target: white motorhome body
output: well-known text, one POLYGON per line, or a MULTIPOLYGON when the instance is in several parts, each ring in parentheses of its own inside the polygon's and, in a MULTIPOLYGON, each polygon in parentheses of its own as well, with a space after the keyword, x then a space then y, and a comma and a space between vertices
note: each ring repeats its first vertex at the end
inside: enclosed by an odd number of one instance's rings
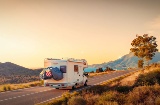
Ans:
POLYGON ((52 71, 52 74, 51 78, 44 79, 44 86, 49 86, 59 89, 57 88, 62 88, 71 87, 73 89, 78 86, 85 85, 83 86, 87 85, 87 78, 84 74, 84 68, 88 67, 87 61, 83 59, 74 59, 72 58, 64 60, 66 59, 58 59, 46 58, 44 61, 44 69, 41 73, 40 75, 44 75, 41 77, 44 77, 45 73, 48 73, 48 71, 52 71), (57 73, 57 72, 58 70, 59 75, 59 77, 57 73), (52 70, 55 69, 54 71, 52 70), (58 79, 59 78, 61 79, 58 79))

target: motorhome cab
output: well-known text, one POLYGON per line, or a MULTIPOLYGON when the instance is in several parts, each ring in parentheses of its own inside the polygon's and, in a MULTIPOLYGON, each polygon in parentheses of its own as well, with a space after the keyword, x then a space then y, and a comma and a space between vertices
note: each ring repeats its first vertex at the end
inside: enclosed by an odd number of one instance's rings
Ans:
POLYGON ((67 59, 58 59, 46 58, 44 61, 44 68, 42 72, 40 74, 40 78, 44 80, 44 86, 50 86, 57 89, 61 88, 65 88, 70 87, 73 89, 79 86, 86 86, 87 84, 87 76, 84 75, 84 68, 88 67, 87 61, 84 59, 75 59, 71 58, 67 59))

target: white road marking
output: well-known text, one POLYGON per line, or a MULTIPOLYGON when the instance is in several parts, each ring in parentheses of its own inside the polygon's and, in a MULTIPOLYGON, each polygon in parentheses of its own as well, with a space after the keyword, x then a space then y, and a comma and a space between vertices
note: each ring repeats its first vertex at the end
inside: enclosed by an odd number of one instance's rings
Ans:
POLYGON ((54 89, 49 89, 47 90, 46 90, 38 92, 28 94, 15 97, 5 99, 1 100, 0 101, 5 101, 17 98, 23 97, 28 95, 32 95, 38 93, 47 91, 52 90, 54 89))
POLYGON ((38 103, 36 105, 44 103, 54 99, 59 98, 59 95, 58 97, 52 98, 48 100, 38 103))

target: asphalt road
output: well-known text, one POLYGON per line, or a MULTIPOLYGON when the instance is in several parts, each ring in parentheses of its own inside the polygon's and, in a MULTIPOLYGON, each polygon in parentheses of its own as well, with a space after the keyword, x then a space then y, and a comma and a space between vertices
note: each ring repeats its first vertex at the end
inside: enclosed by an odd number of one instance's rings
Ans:
MULTIPOLYGON (((0 94, 0 105, 32 105, 40 103, 43 103, 48 101, 52 99, 54 99, 60 97, 63 93, 68 91, 70 92, 73 90, 65 89, 59 89, 59 90, 52 88, 48 87, 38 86, 39 87, 34 87, 30 88, 15 90, 14 91, 2 92, 0 94)), ((88 79, 88 86, 98 85, 98 84, 111 79, 116 77, 124 75, 131 72, 133 72, 136 70, 128 70, 124 71, 120 71, 114 72, 110 74, 101 75, 93 77, 88 79)), ((88 87, 81 87, 76 89, 73 91, 78 91, 82 89, 86 88, 88 87)))

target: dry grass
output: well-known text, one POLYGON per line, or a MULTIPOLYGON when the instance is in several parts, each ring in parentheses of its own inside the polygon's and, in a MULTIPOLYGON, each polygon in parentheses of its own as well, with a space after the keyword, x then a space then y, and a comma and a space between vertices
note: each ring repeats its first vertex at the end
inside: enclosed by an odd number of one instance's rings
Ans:
POLYGON ((120 72, 118 71, 109 71, 105 72, 95 73, 89 73, 89 77, 91 77, 99 75, 109 74, 115 72, 120 72))
POLYGON ((26 83, 18 84, 10 84, 0 85, 0 92, 8 91, 13 90, 21 89, 26 88, 37 86, 39 86, 43 85, 43 81, 37 81, 33 82, 26 83))
MULTIPOLYGON (((143 75, 146 73, 152 73, 152 71, 155 72, 153 71, 159 68, 155 67, 152 67, 152 65, 149 69, 143 70, 125 75, 120 77, 115 78, 100 85, 99 85, 85 89, 73 96, 76 97, 79 99, 79 96, 84 98, 83 99, 86 101, 86 105, 160 105, 160 85, 158 84, 153 85, 149 86, 139 86, 135 87, 134 84, 138 78, 140 78, 139 74, 143 75), (112 83, 112 87, 111 85, 112 83)), ((48 104, 44 104, 47 105, 67 105, 67 102, 73 100, 69 100, 73 97, 70 94, 73 94, 71 93, 66 95, 64 95, 66 96, 59 99, 60 100, 55 100, 52 102, 48 104)), ((92 77, 93 76, 98 75, 102 75, 105 73, 93 73, 92 77)))
POLYGON ((126 77, 120 81, 120 85, 123 86, 127 86, 125 85, 132 86, 134 84, 136 80, 140 73, 141 75, 141 72, 139 71, 137 72, 136 72, 133 74, 127 77, 126 77))
POLYGON ((122 86, 127 86, 125 85, 129 86, 132 86, 135 82, 140 74, 143 74, 148 73, 152 71, 158 70, 160 68, 160 64, 152 64, 152 65, 145 67, 143 70, 136 72, 133 74, 121 80, 119 85, 122 86))

